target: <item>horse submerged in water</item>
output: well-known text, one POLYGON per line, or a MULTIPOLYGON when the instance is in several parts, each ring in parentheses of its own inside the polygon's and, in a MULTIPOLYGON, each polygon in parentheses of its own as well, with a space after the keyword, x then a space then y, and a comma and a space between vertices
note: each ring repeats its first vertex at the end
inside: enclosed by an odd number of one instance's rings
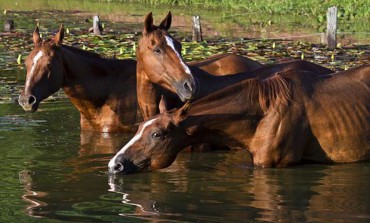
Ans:
POLYGON ((264 66, 248 58, 231 54, 219 55, 215 57, 196 64, 192 63, 186 64, 181 55, 181 43, 172 37, 168 31, 171 25, 173 15, 169 12, 159 26, 154 25, 152 13, 147 14, 144 23, 143 34, 138 43, 138 47, 136 52, 137 58, 137 80, 138 102, 143 115, 144 121, 159 113, 159 109, 158 105, 162 95, 167 99, 169 108, 180 107, 186 100, 204 97, 210 93, 245 79, 271 74, 280 71, 292 69, 300 69, 309 70, 319 74, 326 74, 333 73, 333 71, 324 67, 303 60, 293 61, 268 66, 264 66), (218 75, 211 75, 217 73, 218 75))
MULTIPOLYGON (((62 25, 53 39, 41 40, 38 27, 34 30, 33 35, 34 48, 28 56, 25 62, 27 70, 26 82, 23 91, 19 97, 19 103, 25 111, 30 111, 35 112, 38 108, 40 102, 62 88, 72 103, 76 106, 80 113, 80 117, 81 129, 99 132, 125 132, 136 131, 138 122, 142 121, 142 116, 138 108, 136 88, 137 84, 136 73, 136 61, 131 59, 125 59, 121 60, 102 58, 100 55, 69 46, 63 45, 64 29, 62 25)), ((225 55, 211 58, 197 62, 193 62, 194 66, 199 66, 216 75, 228 70, 231 72, 238 66, 244 67, 244 61, 236 58, 232 64, 236 67, 226 68, 219 61, 227 59, 238 57, 235 55, 225 55)), ((254 62, 256 66, 260 63, 254 62)))
POLYGON ((246 149, 250 154, 254 165, 264 167, 281 167, 297 164, 304 160, 327 163, 346 163, 370 160, 370 65, 365 65, 330 75, 318 75, 309 71, 299 70, 290 70, 276 73, 267 77, 260 77, 248 79, 213 93, 196 101, 187 103, 179 109, 168 110, 163 99, 160 104, 160 114, 141 124, 137 133, 109 162, 109 172, 129 174, 135 172, 148 171, 168 167, 175 159, 177 154, 186 147, 195 143, 211 143, 246 149))

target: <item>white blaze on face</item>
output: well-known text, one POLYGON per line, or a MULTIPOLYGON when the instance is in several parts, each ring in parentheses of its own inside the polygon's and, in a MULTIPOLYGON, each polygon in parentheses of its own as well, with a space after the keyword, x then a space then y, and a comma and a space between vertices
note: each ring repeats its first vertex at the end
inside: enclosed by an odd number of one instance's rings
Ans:
POLYGON ((143 126, 139 132, 121 149, 110 161, 108 165, 109 169, 113 169, 116 163, 116 160, 117 158, 120 154, 124 154, 126 150, 142 137, 142 135, 145 129, 146 128, 151 125, 155 122, 156 118, 149 120, 143 124, 143 126))
POLYGON ((31 68, 30 73, 27 77, 28 77, 26 82, 26 86, 28 86, 30 79, 30 77, 32 77, 34 71, 38 61, 43 55, 43 52, 40 50, 33 59, 33 63, 31 68))
POLYGON ((179 58, 180 62, 184 69, 186 73, 190 75, 191 77, 192 78, 193 78, 192 74, 188 66, 187 66, 178 52, 175 48, 173 41, 170 37, 166 36, 165 37, 166 41, 168 46, 170 46, 177 56, 179 58))

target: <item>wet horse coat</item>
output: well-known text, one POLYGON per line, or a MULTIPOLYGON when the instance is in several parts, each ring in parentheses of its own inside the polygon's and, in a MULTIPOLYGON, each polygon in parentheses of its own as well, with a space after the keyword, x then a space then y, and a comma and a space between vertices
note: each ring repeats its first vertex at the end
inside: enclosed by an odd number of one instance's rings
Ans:
POLYGON ((109 163, 109 170, 114 173, 128 173, 152 170, 167 167, 174 161, 178 152, 187 146, 197 143, 213 143, 246 149, 251 155, 254 165, 263 167, 284 166, 300 163, 303 159, 329 163, 344 163, 370 160, 370 64, 331 75, 316 75, 312 72, 299 70, 289 70, 264 78, 252 78, 235 84, 194 102, 185 104, 181 109, 167 111, 165 103, 161 102, 161 114, 140 125, 138 133, 134 137, 109 163))

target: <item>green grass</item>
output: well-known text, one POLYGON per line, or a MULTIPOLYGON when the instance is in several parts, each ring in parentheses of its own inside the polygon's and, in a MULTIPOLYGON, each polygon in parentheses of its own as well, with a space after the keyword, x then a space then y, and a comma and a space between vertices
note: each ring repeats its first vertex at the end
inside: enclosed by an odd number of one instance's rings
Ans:
POLYGON ((281 0, 279 1, 273 0, 199 0, 108 0, 112 2, 126 2, 148 4, 155 6, 163 4, 168 5, 185 7, 196 7, 212 9, 223 9, 226 11, 232 11, 248 13, 284 14, 291 14, 313 16, 320 16, 325 15, 328 7, 333 6, 338 6, 339 12, 339 17, 350 19, 357 17, 364 18, 370 17, 370 5, 368 0, 290 0, 281 0))

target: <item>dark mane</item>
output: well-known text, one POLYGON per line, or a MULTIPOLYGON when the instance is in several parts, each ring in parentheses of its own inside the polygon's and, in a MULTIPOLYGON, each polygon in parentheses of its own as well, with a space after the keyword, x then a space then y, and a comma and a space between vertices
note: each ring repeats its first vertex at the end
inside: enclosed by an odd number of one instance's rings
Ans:
MULTIPOLYGON (((190 104, 190 111, 194 107, 199 107, 195 109, 202 113, 209 109, 213 110, 215 107, 209 108, 209 103, 217 103, 216 108, 219 104, 223 109, 233 107, 228 105, 231 103, 235 103, 237 101, 244 103, 255 103, 254 101, 258 96, 258 103, 263 113, 266 113, 271 107, 276 110, 280 104, 287 104, 292 101, 292 94, 291 89, 292 81, 286 77, 284 77, 279 73, 275 73, 275 74, 266 78, 251 78, 217 91, 190 104)), ((241 110, 237 109, 238 113, 241 110)))
POLYGON ((273 107, 275 110, 279 104, 287 104, 292 100, 291 95, 291 84, 288 79, 281 76, 280 73, 276 73, 276 74, 270 77, 265 79, 259 80, 259 103, 263 112, 266 113, 270 107, 273 107))
MULTIPOLYGON (((63 43, 62 47, 71 51, 75 53, 80 54, 84 56, 98 59, 101 58, 106 59, 108 58, 100 57, 102 56, 96 53, 84 50, 71 46, 65 45, 63 43)), ((55 43, 53 39, 46 39, 45 41, 44 39, 42 44, 45 45, 45 44, 54 45, 55 43)))
MULTIPOLYGON (((84 56, 85 56, 93 58, 98 58, 96 59, 102 58, 104 57, 100 57, 102 56, 96 53, 80 49, 75 47, 64 45, 62 47, 67 49, 75 53, 82 54, 84 56)), ((103 58, 106 59, 108 58, 103 58)))

